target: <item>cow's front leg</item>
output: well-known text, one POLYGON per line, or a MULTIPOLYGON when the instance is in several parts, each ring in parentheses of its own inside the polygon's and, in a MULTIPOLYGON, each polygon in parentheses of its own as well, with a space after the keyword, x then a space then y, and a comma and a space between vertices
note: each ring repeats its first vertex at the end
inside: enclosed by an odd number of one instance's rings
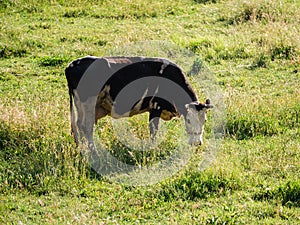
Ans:
POLYGON ((150 111, 149 120, 149 124, 150 136, 152 140, 156 140, 155 139, 158 129, 159 125, 159 121, 161 113, 161 111, 159 110, 152 110, 150 111))

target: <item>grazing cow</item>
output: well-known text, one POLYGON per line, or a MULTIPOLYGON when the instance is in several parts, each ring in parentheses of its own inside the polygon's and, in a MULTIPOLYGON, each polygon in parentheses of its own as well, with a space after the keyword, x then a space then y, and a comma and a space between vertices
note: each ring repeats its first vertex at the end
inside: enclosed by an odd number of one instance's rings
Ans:
POLYGON ((186 130, 190 137, 189 144, 195 145, 204 143, 202 138, 207 109, 212 108, 209 98, 205 103, 199 103, 196 95, 186 78, 183 72, 178 66, 166 59, 160 58, 128 57, 105 57, 101 58, 89 56, 75 60, 70 63, 65 71, 68 84, 70 99, 71 123, 72 132, 77 144, 85 138, 89 144, 93 144, 93 126, 101 118, 108 115, 114 118, 128 117, 145 112, 149 112, 149 126, 151 138, 155 138, 159 123, 159 119, 168 120, 174 117, 180 117, 182 114, 185 118, 186 130), (74 111, 74 104, 76 108, 74 111))

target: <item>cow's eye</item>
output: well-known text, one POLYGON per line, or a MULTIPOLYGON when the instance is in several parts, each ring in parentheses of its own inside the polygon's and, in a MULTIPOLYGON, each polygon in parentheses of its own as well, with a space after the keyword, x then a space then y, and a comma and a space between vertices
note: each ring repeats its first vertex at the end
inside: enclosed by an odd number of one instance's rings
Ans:
POLYGON ((187 119, 187 123, 190 124, 191 123, 190 119, 187 119))

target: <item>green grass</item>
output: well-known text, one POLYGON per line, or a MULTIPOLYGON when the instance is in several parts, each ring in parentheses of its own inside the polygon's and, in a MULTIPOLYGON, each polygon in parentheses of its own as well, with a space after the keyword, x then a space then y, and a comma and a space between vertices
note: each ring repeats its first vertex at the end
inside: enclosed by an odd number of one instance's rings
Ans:
MULTIPOLYGON (((0 209, 0 224, 235 224, 300 224, 300 128, 299 124, 300 104, 300 42, 299 38, 300 4, 296 0, 272 1, 191 0, 175 1, 142 1, 138 0, 94 1, 40 1, 24 0, 14 1, 2 0, 0 4, 0 209), (71 60, 88 55, 104 56, 110 54, 143 54, 170 58, 183 67, 201 99, 217 90, 222 90, 226 107, 226 116, 223 141, 216 144, 216 157, 208 168, 199 170, 204 156, 213 125, 214 111, 210 112, 206 132, 205 146, 194 149, 191 159, 180 171, 165 179, 151 178, 155 184, 147 186, 134 186, 117 183, 92 171, 76 146, 70 134, 68 90, 63 70, 71 60), (214 80, 217 87, 207 87, 201 83, 206 76, 214 80), (200 79, 194 74, 200 70, 200 79)), ((158 148, 145 151, 133 151, 121 141, 114 132, 111 119, 107 117, 99 121, 98 132, 103 144, 121 161, 137 167, 151 166, 176 154, 187 154, 179 141, 182 130, 180 119, 163 124, 169 132, 158 148)), ((131 118, 128 122, 134 135, 143 138, 150 137, 147 128, 147 114, 131 118)), ((141 185, 149 178, 148 174, 143 174, 141 185)), ((170 171, 179 165, 168 164, 170 171)), ((221 109, 222 105, 218 103, 213 110, 221 109)))

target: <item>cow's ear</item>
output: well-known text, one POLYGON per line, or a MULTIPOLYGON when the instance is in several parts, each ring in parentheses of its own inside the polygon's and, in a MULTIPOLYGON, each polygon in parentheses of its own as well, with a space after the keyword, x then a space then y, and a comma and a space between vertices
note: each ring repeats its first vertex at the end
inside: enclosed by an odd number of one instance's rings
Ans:
POLYGON ((206 99, 205 106, 205 108, 210 109, 208 108, 213 108, 214 106, 210 103, 210 99, 206 99))

